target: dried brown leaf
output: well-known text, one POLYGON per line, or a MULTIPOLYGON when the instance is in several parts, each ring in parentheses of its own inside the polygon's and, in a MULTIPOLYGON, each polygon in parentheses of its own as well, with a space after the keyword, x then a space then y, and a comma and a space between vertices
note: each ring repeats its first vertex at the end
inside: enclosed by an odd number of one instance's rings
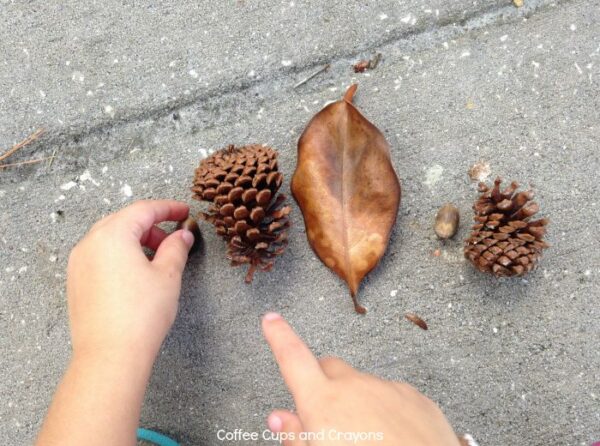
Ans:
POLYGON ((354 73, 361 73, 367 70, 367 69, 371 70, 375 69, 378 65, 382 57, 382 53, 376 53, 372 59, 365 60, 361 60, 353 65, 354 73))
POLYGON ((468 175, 472 181, 482 182, 487 179, 491 172, 490 163, 480 160, 471 166, 468 171, 468 175))
POLYGON ((354 72, 357 73, 361 73, 365 71, 369 67, 370 61, 368 60, 362 60, 353 65, 354 72))
POLYGON ((352 85, 341 100, 327 106, 313 117, 298 142, 298 164, 291 183, 292 192, 303 213, 309 243, 319 258, 348 284, 357 312, 362 313, 366 311, 358 302, 356 296, 361 281, 377 264, 385 252, 400 203, 401 190, 399 181, 391 163, 389 146, 381 132, 351 104, 357 85, 352 85))
POLYGON ((405 317, 406 319, 419 327, 424 330, 428 330, 428 326, 426 322, 416 314, 408 312, 409 313, 405 313, 405 317))

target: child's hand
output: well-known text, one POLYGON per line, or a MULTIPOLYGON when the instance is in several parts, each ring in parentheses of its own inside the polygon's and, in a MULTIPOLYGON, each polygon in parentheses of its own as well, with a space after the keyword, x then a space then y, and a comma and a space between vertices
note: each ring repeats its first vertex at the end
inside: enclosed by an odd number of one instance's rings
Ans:
POLYGON ((174 201, 140 201, 96 223, 72 251, 68 266, 67 289, 73 351, 71 362, 57 390, 36 444, 40 446, 117 445, 135 444, 135 430, 138 425, 142 401, 155 357, 176 315, 182 275, 189 250, 194 240, 192 232, 182 230, 169 235, 154 225, 166 220, 179 221, 185 219, 190 211, 187 205, 174 201), (143 245, 157 252, 150 261, 143 252, 143 245))
POLYGON ((408 384, 386 381, 357 371, 340 359, 330 357, 317 360, 302 341, 278 314, 270 313, 263 318, 263 331, 296 404, 297 413, 281 410, 274 411, 268 418, 268 426, 272 432, 283 433, 282 438, 289 437, 282 443, 286 446, 330 445, 357 444, 363 445, 459 446, 459 442, 450 425, 437 405, 408 384), (306 441, 300 439, 300 432, 318 432, 324 431, 325 441, 306 441), (352 437, 353 434, 371 435, 371 439, 352 437), (378 432, 383 437, 376 438, 378 432))
POLYGON ((140 201, 97 222, 72 251, 68 264, 67 291, 74 357, 96 355, 107 358, 126 358, 152 363, 176 316, 182 273, 187 260, 188 251, 194 240, 191 232, 180 230, 169 235, 154 225, 163 221, 179 221, 188 217, 189 209, 187 205, 174 201, 140 201), (156 251, 153 261, 147 258, 143 250, 144 246, 156 251))

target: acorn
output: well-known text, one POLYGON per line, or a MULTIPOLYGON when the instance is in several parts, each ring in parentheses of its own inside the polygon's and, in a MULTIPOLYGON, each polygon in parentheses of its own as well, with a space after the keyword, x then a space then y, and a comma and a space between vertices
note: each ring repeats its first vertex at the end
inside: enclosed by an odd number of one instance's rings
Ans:
POLYGON ((452 203, 448 203, 441 207, 436 216, 434 226, 434 231, 440 239, 447 239, 453 237, 456 233, 459 227, 460 217, 458 209, 452 203))
POLYGON ((189 230, 194 236, 194 242, 190 250, 190 254, 197 252, 202 247, 203 241, 201 232, 198 224, 196 220, 192 217, 188 217, 186 220, 180 221, 177 225, 177 230, 182 229, 189 230))

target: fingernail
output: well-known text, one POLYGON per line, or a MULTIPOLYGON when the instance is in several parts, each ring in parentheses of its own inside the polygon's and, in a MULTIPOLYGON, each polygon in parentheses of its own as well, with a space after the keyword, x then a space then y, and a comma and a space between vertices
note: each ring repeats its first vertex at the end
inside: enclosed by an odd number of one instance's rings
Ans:
POLYGON ((281 431, 283 427, 283 422, 282 420, 279 416, 272 414, 268 417, 268 424, 269 428, 271 431, 276 433, 281 431))
POLYGON ((194 235, 188 230, 185 229, 181 231, 181 236, 185 243, 190 247, 193 245, 194 241, 194 235))
POLYGON ((277 320, 282 318, 283 317, 279 314, 275 312, 269 312, 264 315, 263 318, 266 321, 272 321, 277 320))

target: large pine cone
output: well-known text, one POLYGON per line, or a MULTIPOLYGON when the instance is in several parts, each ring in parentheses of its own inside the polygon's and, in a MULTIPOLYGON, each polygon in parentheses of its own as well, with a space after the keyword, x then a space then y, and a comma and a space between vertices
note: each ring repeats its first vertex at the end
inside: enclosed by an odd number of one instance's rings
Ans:
POLYGON ((260 145, 249 145, 237 148, 231 145, 201 161, 195 172, 193 191, 193 198, 211 203, 208 212, 200 214, 203 218, 215 225, 217 234, 221 235, 228 243, 228 257, 234 267, 245 263, 250 265, 245 281, 250 283, 257 268, 268 272, 273 266, 274 258, 283 253, 287 243, 288 216, 291 210, 289 206, 280 207, 286 199, 285 195, 277 193, 283 181, 283 176, 278 170, 277 153, 274 149, 260 145))
POLYGON ((465 242, 465 256, 477 268, 481 271, 491 273, 497 277, 510 276, 521 276, 532 270, 541 256, 543 250, 549 246, 543 239, 548 222, 546 218, 531 221, 530 218, 540 210, 537 203, 530 201, 533 197, 533 191, 514 192, 518 189, 518 184, 514 182, 504 190, 500 191, 501 178, 497 178, 492 189, 482 183, 478 184, 481 195, 473 206, 475 213, 474 219, 476 223, 470 236, 465 242))

